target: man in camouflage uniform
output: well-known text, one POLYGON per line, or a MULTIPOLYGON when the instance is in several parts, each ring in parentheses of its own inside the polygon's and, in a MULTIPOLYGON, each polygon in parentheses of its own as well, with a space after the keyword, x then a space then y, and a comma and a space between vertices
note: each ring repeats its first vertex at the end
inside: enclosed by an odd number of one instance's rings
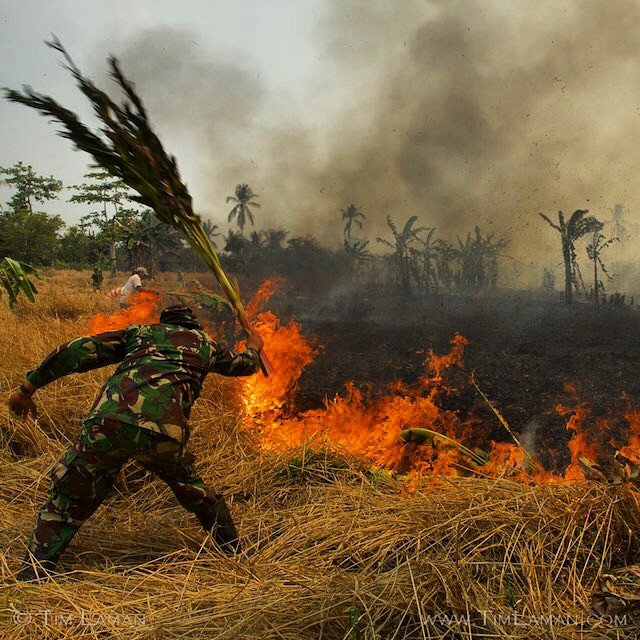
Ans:
POLYGON ((60 346, 45 358, 39 366, 27 374, 26 380, 9 400, 9 409, 23 417, 37 410, 31 396, 38 389, 63 376, 117 363, 119 367, 106 383, 88 415, 78 442, 69 449, 52 471, 50 495, 39 514, 18 579, 28 580, 45 576, 55 569, 56 563, 78 529, 96 510, 108 494, 123 464, 132 458, 166 482, 182 506, 195 514, 206 531, 211 533, 218 544, 227 552, 240 552, 238 535, 224 498, 212 492, 197 474, 193 466, 194 457, 185 450, 189 433, 187 423, 191 409, 209 372, 230 376, 246 376, 258 371, 262 341, 256 332, 249 334, 245 351, 237 353, 222 348, 208 337, 188 307, 176 306, 163 310, 158 324, 129 326, 125 329, 77 339, 60 346))

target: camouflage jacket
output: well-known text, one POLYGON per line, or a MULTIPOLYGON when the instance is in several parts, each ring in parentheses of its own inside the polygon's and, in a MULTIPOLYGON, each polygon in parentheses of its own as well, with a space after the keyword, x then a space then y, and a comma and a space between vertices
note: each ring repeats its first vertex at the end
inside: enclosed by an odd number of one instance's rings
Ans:
POLYGON ((68 374, 87 371, 115 363, 120 363, 117 369, 104 386, 87 419, 94 420, 110 418, 165 434, 181 442, 186 439, 188 420, 192 405, 198 397, 205 377, 210 372, 228 376, 246 376, 259 371, 259 353, 251 348, 237 354, 222 348, 202 331, 166 324, 132 325, 125 329, 76 339, 62 345, 47 356, 39 366, 27 374, 28 380, 37 388, 68 374))

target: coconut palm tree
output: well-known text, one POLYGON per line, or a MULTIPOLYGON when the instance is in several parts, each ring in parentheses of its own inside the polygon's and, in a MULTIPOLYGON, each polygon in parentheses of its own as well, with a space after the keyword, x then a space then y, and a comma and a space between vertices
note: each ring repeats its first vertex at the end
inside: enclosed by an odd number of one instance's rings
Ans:
POLYGON ((571 216, 568 222, 565 221, 564 212, 558 211, 558 224, 554 223, 549 217, 542 213, 538 213, 548 224, 560 233, 562 252, 565 271, 565 304, 573 304, 573 287, 577 281, 578 269, 575 241, 587 234, 602 230, 603 224, 593 216, 587 216, 589 210, 576 210, 571 216))
POLYGON ((210 220, 204 220, 202 224, 205 233, 211 242, 215 249, 217 245, 215 238, 216 237, 222 236, 222 233, 218 231, 219 227, 210 220))
POLYGON ((363 226, 362 220, 366 217, 364 213, 357 208, 354 204, 350 204, 347 208, 341 210, 342 220, 345 221, 344 235, 346 243, 351 245, 351 231, 354 224, 362 230, 363 226))
POLYGON ((235 196, 229 196, 226 200, 227 203, 231 202, 235 203, 228 216, 228 222, 230 222, 235 218, 240 230, 240 234, 243 235, 244 227, 248 219, 253 227, 254 223, 252 207, 261 208, 261 205, 254 199, 260 197, 253 192, 249 185, 244 183, 236 185, 235 192, 235 196))

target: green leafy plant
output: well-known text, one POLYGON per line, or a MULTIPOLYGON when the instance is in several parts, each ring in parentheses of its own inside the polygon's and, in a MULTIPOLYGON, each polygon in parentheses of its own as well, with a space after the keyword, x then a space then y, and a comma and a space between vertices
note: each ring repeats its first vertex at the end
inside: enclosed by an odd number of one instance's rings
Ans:
POLYGON ((30 276, 41 279, 40 275, 35 268, 27 264, 21 263, 6 256, 0 263, 0 281, 7 294, 9 307, 13 308, 17 301, 20 293, 23 293, 26 298, 31 302, 35 302, 35 296, 38 292, 37 288, 30 278, 30 276))
POLYGON ((438 432, 423 428, 412 428, 404 430, 400 433, 400 439, 406 443, 410 442, 421 445, 425 444, 437 447, 451 447, 460 451, 463 455, 467 456, 477 464, 481 465, 486 463, 488 455, 484 452, 473 451, 453 439, 438 432))
POLYGON ((402 232, 399 231, 390 215, 387 215, 387 223, 394 237, 394 242, 378 237, 376 241, 394 250, 394 257, 397 263, 400 276, 401 285, 405 293, 410 293, 410 273, 409 266, 410 262, 409 251, 409 244, 416 239, 416 234, 418 230, 411 230, 417 220, 417 216, 410 217, 405 223, 402 232))
POLYGON ((208 292, 200 292, 196 293, 186 292, 172 292, 173 295, 192 300, 213 315, 232 310, 232 306, 228 300, 221 296, 208 292))
POLYGON ((8 203, 12 211, 27 211, 32 214, 34 213, 33 202, 43 203, 48 200, 54 199, 63 187, 63 183, 52 176, 47 177, 37 174, 30 165, 24 165, 21 161, 10 167, 0 167, 0 176, 6 176, 4 182, 16 191, 8 203))

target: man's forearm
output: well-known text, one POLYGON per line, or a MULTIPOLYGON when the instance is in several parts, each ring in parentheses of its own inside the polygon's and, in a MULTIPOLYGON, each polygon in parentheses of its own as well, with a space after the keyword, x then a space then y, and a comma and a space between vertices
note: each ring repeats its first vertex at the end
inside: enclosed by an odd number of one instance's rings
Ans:
POLYGON ((57 379, 72 373, 80 373, 121 361, 125 355, 124 330, 104 333, 94 336, 84 337, 73 340, 60 346, 52 352, 34 369, 27 373, 25 387, 28 391, 27 383, 35 390, 57 379))

